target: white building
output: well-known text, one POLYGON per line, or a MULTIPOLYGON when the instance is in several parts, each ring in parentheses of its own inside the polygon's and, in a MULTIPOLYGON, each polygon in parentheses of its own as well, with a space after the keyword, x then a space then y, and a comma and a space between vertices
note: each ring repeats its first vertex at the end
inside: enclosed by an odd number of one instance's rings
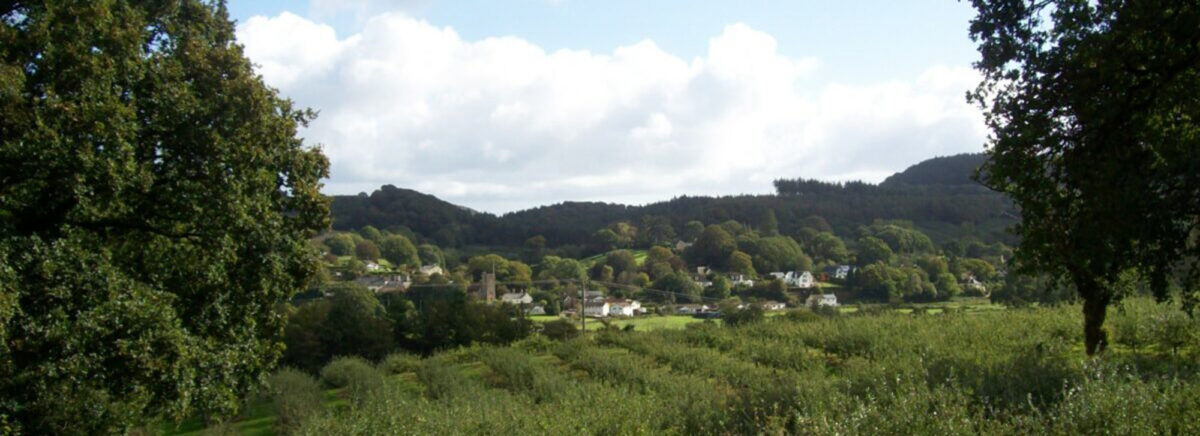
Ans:
POLYGON ((808 297, 806 301, 806 305, 811 308, 822 306, 829 307, 838 307, 839 305, 835 294, 813 294, 808 297))
POLYGON ((766 301, 758 304, 763 310, 768 311, 782 310, 786 307, 785 303, 774 301, 766 301))
POLYGON ((444 271, 440 266, 436 265, 424 265, 420 267, 419 271, 421 275, 426 277, 431 276, 435 274, 440 274, 444 275, 444 271))
POLYGON ((731 273, 726 276, 730 279, 731 286, 754 286, 754 281, 750 279, 745 275, 740 273, 731 273))
POLYGON ((584 315, 588 317, 607 317, 610 313, 610 306, 607 301, 595 302, 587 301, 584 305, 584 315))
POLYGON ((676 306, 676 313, 681 314, 692 315, 709 311, 710 307, 706 305, 696 304, 687 304, 683 305, 676 306))
POLYGON ((634 300, 622 299, 614 299, 606 302, 609 306, 609 316, 633 316, 644 312, 644 311, 639 301, 634 300))
POLYGON ((812 288, 814 285, 814 278, 810 271, 804 271, 793 274, 792 280, 790 284, 795 287, 805 289, 812 288))
POLYGON ((525 292, 519 293, 507 293, 503 294, 500 298, 502 302, 516 305, 529 304, 533 302, 532 298, 529 294, 525 292))

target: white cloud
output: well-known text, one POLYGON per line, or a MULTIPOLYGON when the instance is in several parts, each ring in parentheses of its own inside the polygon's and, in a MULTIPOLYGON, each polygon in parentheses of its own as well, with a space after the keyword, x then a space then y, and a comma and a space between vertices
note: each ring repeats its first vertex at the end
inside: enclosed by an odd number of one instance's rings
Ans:
POLYGON ((868 85, 815 82, 818 60, 779 55, 774 38, 740 23, 711 38, 707 55, 687 61, 664 51, 648 40, 603 53, 580 50, 547 51, 518 37, 496 37, 466 42, 450 27, 441 28, 396 12, 368 18, 360 33, 339 38, 332 28, 286 13, 272 18, 254 17, 239 27, 237 36, 267 82, 300 104, 318 109, 321 115, 303 134, 308 141, 321 143, 332 162, 332 177, 326 185, 329 193, 368 191, 386 183, 415 188, 473 208, 500 212, 566 200, 645 202, 685 194, 722 194, 770 192, 770 180, 781 177, 878 180, 927 157, 981 150, 986 134, 979 111, 964 101, 963 93, 979 81, 969 68, 932 67, 921 76, 868 85))

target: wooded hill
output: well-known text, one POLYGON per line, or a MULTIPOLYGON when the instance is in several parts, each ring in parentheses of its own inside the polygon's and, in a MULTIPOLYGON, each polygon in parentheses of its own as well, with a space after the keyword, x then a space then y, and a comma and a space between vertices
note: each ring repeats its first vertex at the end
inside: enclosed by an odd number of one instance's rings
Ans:
POLYGON ((548 246, 588 245, 597 230, 618 221, 640 222, 647 217, 667 219, 677 232, 681 232, 690 220, 708 224, 735 220, 762 231, 777 230, 780 234, 794 236, 820 216, 835 234, 852 235, 858 227, 880 220, 908 220, 938 243, 953 239, 974 238, 986 243, 1013 241, 1003 230, 1014 222, 1017 212, 1006 198, 975 183, 969 176, 985 157, 981 154, 966 154, 927 160, 894 175, 878 185, 859 182, 833 183, 802 179, 775 180, 776 195, 750 195, 711 197, 683 196, 642 206, 634 206, 596 202, 567 202, 499 215, 474 211, 416 191, 386 185, 370 194, 332 197, 333 228, 340 230, 356 229, 369 225, 382 229, 403 227, 441 246, 448 247, 479 244, 518 246, 532 236, 543 235, 548 246))

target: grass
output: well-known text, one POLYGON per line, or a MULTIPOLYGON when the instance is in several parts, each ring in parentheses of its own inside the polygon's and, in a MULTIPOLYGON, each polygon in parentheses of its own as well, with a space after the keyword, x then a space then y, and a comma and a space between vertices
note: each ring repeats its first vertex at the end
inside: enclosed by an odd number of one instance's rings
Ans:
MULTIPOLYGON (((900 309, 845 316, 773 316, 761 322, 730 329, 685 316, 650 316, 612 322, 637 324, 635 332, 598 332, 560 343, 536 336, 509 347, 478 346, 449 350, 423 360, 415 370, 387 378, 390 388, 359 407, 348 404, 337 390, 326 391, 325 411, 304 424, 301 434, 1061 434, 1200 434, 1200 338, 1194 337, 1179 352, 1151 343, 1134 353, 1117 340, 1103 356, 1085 359, 1082 352, 1081 315, 1078 306, 998 310, 981 300, 964 300, 913 306, 934 313, 953 306, 955 316, 910 316, 900 309)), ((271 405, 257 402, 233 426, 242 434, 271 434, 271 405)), ((1109 314, 1113 329, 1128 321, 1155 320, 1170 310, 1149 301, 1109 314)), ((200 434, 198 421, 167 434, 200 434)), ((543 323, 558 317, 538 316, 532 319, 543 323)))
MULTIPOLYGON (((648 315, 634 318, 614 318, 609 320, 610 324, 621 329, 628 325, 634 325, 635 331, 649 331, 683 329, 689 324, 705 322, 707 320, 699 319, 684 315, 648 315)), ((548 322, 560 319, 560 317, 551 315, 536 315, 529 318, 535 322, 548 322)), ((588 331, 598 330, 603 326, 602 322, 593 318, 589 318, 586 323, 588 331)), ((578 319, 573 320, 578 326, 578 319)))

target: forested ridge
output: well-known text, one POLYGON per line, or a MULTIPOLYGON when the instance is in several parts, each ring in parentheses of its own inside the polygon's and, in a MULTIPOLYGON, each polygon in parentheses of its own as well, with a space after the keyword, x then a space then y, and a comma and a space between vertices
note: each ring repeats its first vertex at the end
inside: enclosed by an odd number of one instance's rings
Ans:
POLYGON ((645 217, 663 217, 679 230, 689 221, 720 222, 733 219, 759 229, 776 225, 780 234, 796 236, 808 217, 820 217, 827 221, 835 233, 846 234, 880 219, 910 221, 938 242, 965 237, 974 237, 984 242, 1011 241, 1004 229, 1015 221, 1016 212, 1005 198, 974 183, 970 175, 982 160, 982 154, 966 154, 927 160, 890 177, 880 186, 861 182, 834 183, 803 179, 779 180, 775 182, 777 195, 748 195, 713 197, 680 196, 670 200, 639 206, 594 202, 566 202, 499 215, 474 211, 416 191, 386 185, 371 193, 352 196, 333 196, 332 211, 334 229, 349 230, 369 225, 379 228, 403 227, 442 246, 458 246, 474 244, 518 246, 531 237, 541 234, 550 246, 589 244, 596 229, 620 221, 638 222, 645 217))

